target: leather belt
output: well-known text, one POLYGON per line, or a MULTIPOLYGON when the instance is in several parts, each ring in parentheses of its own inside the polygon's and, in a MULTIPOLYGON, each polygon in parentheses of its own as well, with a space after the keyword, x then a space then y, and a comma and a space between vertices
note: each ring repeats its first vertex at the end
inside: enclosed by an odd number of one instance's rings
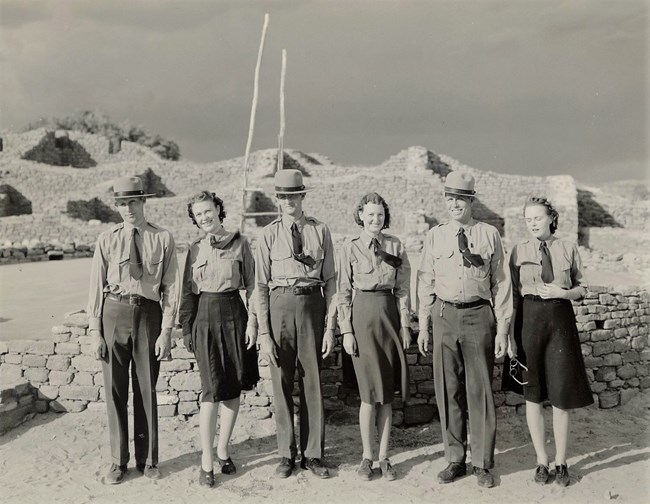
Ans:
POLYGON ((465 309, 479 306, 489 304, 491 303, 487 300, 483 299, 480 299, 475 301, 469 302, 453 302, 441 300, 444 305, 448 305, 458 309, 465 309))
POLYGON ((524 295, 524 299, 527 300, 537 302, 553 302, 558 303, 563 302, 569 300, 557 298, 551 298, 547 299, 543 298, 542 297, 537 295, 527 294, 528 295, 524 295))
POLYGON ((134 294, 129 295, 125 295, 109 293, 104 297, 107 299, 118 302, 124 304, 139 306, 149 303, 158 303, 143 296, 134 294))
POLYGON ((290 293, 294 295, 310 295, 314 293, 321 292, 321 286, 279 286, 274 288, 273 287, 273 291, 277 291, 285 293, 290 293))

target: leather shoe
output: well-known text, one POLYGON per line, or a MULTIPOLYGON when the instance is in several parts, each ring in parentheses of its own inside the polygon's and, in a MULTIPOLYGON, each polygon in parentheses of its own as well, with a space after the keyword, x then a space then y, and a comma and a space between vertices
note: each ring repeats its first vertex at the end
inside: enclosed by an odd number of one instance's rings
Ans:
POLYGON ((561 486, 565 487, 569 485, 570 479, 567 466, 568 465, 563 464, 554 466, 556 470, 555 477, 555 482, 561 486))
POLYGON ((143 473, 145 477, 154 480, 160 479, 161 475, 160 471, 157 466, 148 464, 136 463, 136 467, 139 472, 143 473))
POLYGON ((460 477, 466 474, 466 463, 460 463, 452 462, 442 471, 437 475, 437 479, 439 483, 445 484, 450 483, 454 481, 460 477))
POLYGON ((308 469, 315 475, 320 478, 324 479, 329 478, 330 474, 328 468, 322 463, 321 459, 317 458, 313 458, 303 457, 301 460, 301 469, 308 469))
POLYGON ((372 467, 373 462, 369 459, 364 458, 361 463, 357 471, 357 475, 358 475, 360 479, 364 480, 369 481, 372 477, 373 472, 372 467))
POLYGON ((538 464, 535 471, 534 481, 538 484, 543 485, 547 483, 549 479, 549 467, 546 465, 538 464))
POLYGON ((222 459, 217 456, 217 460, 221 468, 221 473, 228 475, 236 473, 236 467, 230 456, 226 460, 222 459))
POLYGON ((380 467, 381 473, 383 478, 387 479, 388 481, 392 481, 396 479, 397 474, 390 461, 388 458, 386 458, 380 461, 380 467))
POLYGON ((201 467, 200 471, 199 482, 200 486, 210 487, 209 488, 213 487, 215 483, 214 474, 213 470, 205 471, 201 467))
POLYGON ((494 478, 492 474, 486 469, 477 467, 473 467, 473 474, 477 477, 477 481, 479 486, 485 488, 492 488, 494 485, 494 478))
POLYGON ((290 458, 282 457, 280 462, 276 468, 275 472, 278 477, 282 478, 286 478, 290 476, 295 466, 295 458, 290 458))
POLYGON ((127 465, 118 465, 113 463, 110 468, 105 478, 105 482, 108 484, 118 484, 122 482, 127 471, 127 465))

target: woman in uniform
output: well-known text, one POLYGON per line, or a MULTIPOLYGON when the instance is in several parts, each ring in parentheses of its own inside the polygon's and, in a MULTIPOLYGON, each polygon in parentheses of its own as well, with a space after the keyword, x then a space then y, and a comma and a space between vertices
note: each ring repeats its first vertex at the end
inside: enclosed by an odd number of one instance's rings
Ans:
POLYGON ((254 261, 248 241, 237 232, 230 232, 224 229, 222 222, 226 215, 222 200, 213 193, 204 190, 191 197, 186 207, 192 222, 206 233, 204 237, 192 243, 188 252, 184 272, 181 304, 179 315, 185 346, 195 354, 200 373, 202 388, 200 412, 200 434, 202 450, 199 484, 210 487, 214 486, 213 449, 217 419, 217 403, 221 403, 219 437, 216 455, 222 474, 232 474, 237 470, 229 454, 229 442, 239 410, 241 390, 252 388, 259 378, 255 346, 257 334, 257 320, 254 312, 252 298, 255 282, 254 261), (250 312, 248 314, 239 290, 244 290, 250 312))
POLYGON ((404 247, 398 238, 382 232, 390 226, 389 206, 378 193, 369 193, 362 198, 354 213, 355 222, 363 229, 358 237, 346 243, 338 256, 337 298, 338 320, 343 336, 343 345, 346 352, 351 355, 358 384, 361 403, 359 414, 360 429, 363 448, 362 462, 357 472, 361 479, 368 480, 372 477, 373 454, 372 441, 376 422, 379 435, 379 448, 378 457, 382 476, 390 480, 395 479, 396 473, 387 456, 392 422, 392 403, 395 390, 400 388, 405 402, 408 397, 408 369, 404 353, 410 344, 409 321, 410 265, 404 247))
POLYGON ((587 291, 581 284, 581 260, 575 243, 556 238, 554 234, 558 226, 558 213, 546 198, 530 197, 524 207, 524 217, 531 238, 514 246, 510 259, 515 309, 515 322, 511 331, 509 355, 516 355, 518 342, 527 366, 523 373, 527 421, 537 458, 534 481, 545 485, 551 477, 546 449, 543 402, 549 400, 553 408, 553 429, 555 441, 555 482, 562 486, 570 484, 566 453, 569 430, 570 410, 592 404, 593 400, 585 368, 571 300, 583 299, 587 291))

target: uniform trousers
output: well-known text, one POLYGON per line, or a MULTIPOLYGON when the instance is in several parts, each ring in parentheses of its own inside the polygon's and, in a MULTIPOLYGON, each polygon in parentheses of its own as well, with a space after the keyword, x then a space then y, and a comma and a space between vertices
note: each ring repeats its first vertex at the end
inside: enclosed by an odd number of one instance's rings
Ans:
POLYGON ((467 308, 457 308, 437 298, 432 309, 434 386, 447 462, 464 463, 466 459, 467 439, 467 412, 469 416, 470 442, 472 466, 488 469, 493 468, 496 431, 496 416, 491 384, 494 364, 494 343, 496 332, 496 322, 492 307, 488 304, 467 308))
POLYGON ((156 388, 160 365, 155 355, 155 343, 161 331, 162 311, 159 303, 147 301, 140 305, 130 305, 106 299, 103 307, 102 320, 103 334, 108 350, 106 359, 102 362, 112 461, 116 464, 125 465, 129 460, 128 409, 129 377, 129 368, 131 372, 133 396, 134 438, 136 463, 154 465, 158 464, 158 422, 156 388))
POLYGON ((300 420, 300 448, 302 456, 310 458, 322 458, 324 449, 324 409, 320 377, 326 308, 324 298, 319 288, 310 294, 298 295, 275 288, 270 294, 270 316, 272 337, 276 345, 278 356, 278 367, 270 366, 274 397, 278 450, 280 457, 295 458, 297 454, 294 426, 294 404, 293 400, 294 378, 297 368, 300 394, 299 416, 300 420))

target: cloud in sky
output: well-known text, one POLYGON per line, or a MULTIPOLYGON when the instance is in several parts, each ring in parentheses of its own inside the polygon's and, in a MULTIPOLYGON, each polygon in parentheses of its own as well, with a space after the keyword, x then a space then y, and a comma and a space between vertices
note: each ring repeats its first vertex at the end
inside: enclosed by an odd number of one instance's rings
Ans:
POLYGON ((185 158, 205 161, 243 155, 248 127, 253 73, 264 11, 271 15, 264 59, 254 149, 275 146, 278 128, 280 50, 288 49, 286 146, 324 154, 341 163, 374 164, 410 145, 423 145, 478 168, 503 172, 543 175, 569 173, 582 180, 645 177, 648 163, 648 4, 642 0, 525 2, 512 0, 416 1, 261 1, 257 2, 171 1, 94 1, 24 2, 17 0, 0 0, 2 93, 0 103, 3 128, 17 128, 42 116, 61 115, 80 109, 102 109, 116 121, 129 120, 177 141, 185 158))

